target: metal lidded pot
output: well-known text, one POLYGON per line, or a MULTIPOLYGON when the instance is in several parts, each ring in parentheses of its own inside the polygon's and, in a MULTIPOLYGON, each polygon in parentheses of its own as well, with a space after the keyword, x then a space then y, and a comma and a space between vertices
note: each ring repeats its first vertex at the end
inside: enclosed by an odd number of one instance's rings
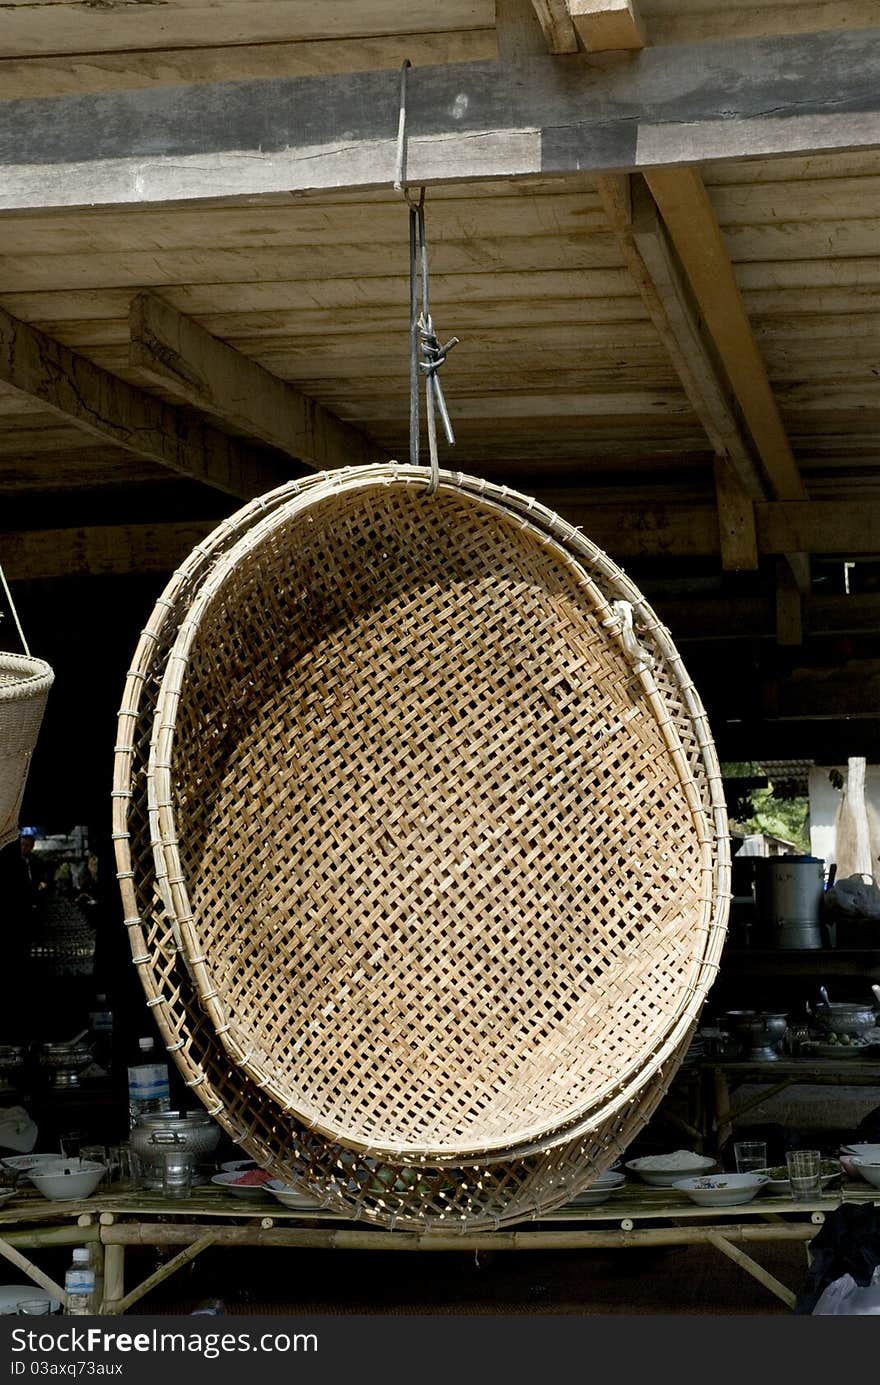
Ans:
POLYGON ((171 1143, 192 1153, 196 1164, 214 1152, 219 1142, 221 1129, 206 1112, 195 1110, 186 1112, 167 1111, 141 1115, 130 1133, 131 1148, 141 1161, 144 1188, 157 1191, 163 1187, 163 1144, 171 1143))
POLYGON ((782 856, 761 858, 756 869, 756 901, 763 940, 767 946, 784 949, 814 950, 823 948, 821 917, 825 885, 824 861, 813 856, 792 854, 782 856))

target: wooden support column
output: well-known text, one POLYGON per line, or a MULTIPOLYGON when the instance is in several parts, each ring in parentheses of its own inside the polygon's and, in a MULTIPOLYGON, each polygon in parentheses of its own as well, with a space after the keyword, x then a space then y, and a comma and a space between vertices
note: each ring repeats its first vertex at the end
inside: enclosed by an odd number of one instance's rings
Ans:
POLYGON ((285 465, 214 428, 187 418, 172 405, 149 396, 0 308, 0 380, 92 434, 179 473, 241 498, 252 498, 290 479, 292 473, 285 465))
POLYGON ((788 561, 784 557, 776 560, 776 636, 778 644, 785 646, 800 645, 803 641, 803 618, 802 595, 793 570, 788 561))
POLYGON ((643 48, 647 40, 645 25, 638 12, 636 0, 567 0, 572 23, 585 49, 590 52, 625 50, 637 50, 643 48))
POLYGON ((181 402, 211 414, 250 437, 257 438, 319 470, 388 460, 365 435, 307 396, 218 339, 153 293, 142 293, 133 299, 130 309, 130 365, 146 386, 160 386, 181 402))
POLYGON ((715 478, 722 566, 725 570, 753 570, 758 568, 758 552, 754 505, 753 501, 745 492, 728 457, 715 457, 715 478))

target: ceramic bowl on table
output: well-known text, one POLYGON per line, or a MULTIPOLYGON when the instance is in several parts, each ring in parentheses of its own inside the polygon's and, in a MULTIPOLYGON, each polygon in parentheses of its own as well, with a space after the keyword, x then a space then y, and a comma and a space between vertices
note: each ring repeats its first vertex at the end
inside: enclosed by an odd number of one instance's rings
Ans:
POLYGON ((4 1156, 1 1162, 4 1167, 20 1174, 26 1174, 39 1167, 59 1162, 61 1158, 61 1154, 57 1153, 38 1153, 4 1156))
POLYGON ((274 1179, 265 1185, 266 1189, 283 1205, 293 1210, 312 1211, 320 1209, 321 1204, 308 1194, 286 1184, 279 1180, 274 1179))
POLYGON ((840 1146, 841 1155, 856 1157, 864 1160, 869 1163, 875 1163, 880 1162, 880 1143, 858 1142, 853 1142, 840 1146))
POLYGON ((241 1179, 253 1173, 264 1171, 260 1170, 245 1170, 238 1172, 234 1171, 216 1174, 211 1179, 211 1183, 236 1196, 256 1197, 267 1196, 271 1193, 268 1185, 271 1180, 271 1176, 267 1174, 260 1182, 241 1183, 241 1179))
POLYGON ((880 1188, 880 1162, 870 1162, 865 1159, 858 1157, 853 1157, 850 1161, 860 1177, 875 1188, 880 1188))
POLYGON ((624 1167, 649 1185, 659 1187, 672 1187, 681 1180, 704 1175, 716 1168, 717 1161, 710 1157, 681 1152, 687 1156, 677 1167, 669 1167, 663 1162, 670 1156, 648 1156, 628 1161, 624 1167))
POLYGON ((752 1201, 768 1182, 766 1176, 756 1173, 718 1173, 679 1180, 673 1186, 676 1190, 685 1194, 695 1204, 708 1207, 720 1207, 741 1205, 752 1201))
MULTIPOLYGON (((783 1164, 756 1170, 754 1172, 765 1177, 767 1190, 777 1195, 787 1195, 790 1191, 790 1183, 787 1166, 783 1164)), ((841 1176, 843 1171, 837 1159, 821 1159, 820 1164, 820 1180, 823 1187, 829 1184, 836 1178, 841 1176)))
POLYGON ((53 1163, 41 1165, 28 1173, 29 1179, 44 1196, 52 1200, 74 1200, 88 1197, 94 1192, 107 1170, 106 1164, 85 1160, 59 1160, 53 1163))
POLYGON ((568 1205, 574 1207, 581 1207, 597 1205, 605 1202, 617 1191, 625 1185, 626 1179, 624 1174, 613 1170, 607 1170, 600 1175, 589 1188, 585 1189, 574 1197, 568 1205))
POLYGON ((23 1284, 0 1285, 0 1316, 13 1316, 18 1314, 18 1305, 21 1301, 43 1299, 49 1303, 49 1314, 57 1314, 61 1308, 61 1302, 54 1298, 45 1290, 33 1283, 21 1283, 23 1284))

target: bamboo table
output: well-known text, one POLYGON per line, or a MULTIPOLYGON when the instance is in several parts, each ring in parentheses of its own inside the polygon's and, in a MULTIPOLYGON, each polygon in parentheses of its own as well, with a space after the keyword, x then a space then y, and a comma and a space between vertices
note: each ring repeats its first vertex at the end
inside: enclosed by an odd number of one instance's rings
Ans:
POLYGON ((701 1065, 702 1072, 707 1076, 710 1089, 707 1105, 710 1128, 706 1133, 715 1150, 721 1151, 730 1139, 735 1122, 751 1109, 792 1085, 805 1084, 847 1086, 880 1086, 880 1061, 863 1061, 846 1058, 838 1060, 801 1057, 768 1062, 726 1061, 710 1061, 701 1065), (762 1086, 761 1092, 736 1103, 733 1098, 734 1091, 745 1084, 762 1086))
POLYGON ((63 1302, 64 1290, 22 1253, 22 1249, 94 1244, 100 1264, 99 1313, 120 1315, 208 1247, 248 1246, 393 1251, 585 1250, 656 1246, 710 1245, 738 1265, 791 1308, 796 1295, 741 1248, 746 1245, 774 1242, 810 1242, 827 1213, 845 1202, 880 1202, 880 1195, 866 1184, 846 1181, 839 1189, 803 1202, 762 1193, 751 1203, 721 1210, 698 1207, 673 1190, 629 1184, 601 1205, 583 1208, 569 1206, 506 1230, 457 1233, 389 1231, 354 1223, 326 1211, 292 1211, 263 1195, 231 1195, 214 1186, 198 1189, 183 1202, 142 1191, 101 1190, 81 1202, 52 1202, 26 1192, 0 1212, 0 1254, 63 1302), (125 1292, 125 1251, 130 1246, 177 1250, 170 1260, 125 1292))

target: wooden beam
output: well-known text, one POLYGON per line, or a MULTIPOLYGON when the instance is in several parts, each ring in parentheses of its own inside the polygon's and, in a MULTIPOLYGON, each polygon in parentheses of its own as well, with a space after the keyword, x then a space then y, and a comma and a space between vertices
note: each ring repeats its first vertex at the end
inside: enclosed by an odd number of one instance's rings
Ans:
POLYGON ((546 43, 547 51, 553 54, 570 54, 578 51, 578 36, 570 14, 567 0, 531 0, 532 6, 540 24, 546 43))
POLYGON ((715 460, 715 479, 722 567, 726 570, 753 570, 758 568, 758 549, 753 500, 745 493, 728 458, 719 456, 715 460))
MULTIPOLYGON (((649 47, 634 55, 571 56, 529 55, 514 62, 441 64, 417 69, 410 84, 408 166, 410 182, 425 183, 672 167, 704 161, 880 147, 880 28, 649 47)), ((0 208, 14 208, 160 202, 350 187, 388 189, 395 178, 399 73, 387 70, 254 81, 162 86, 139 90, 0 102, 0 208)))
MULTIPOLYGON (((0 533, 0 550, 7 575, 17 580, 34 580, 39 577, 170 570, 217 522, 216 518, 183 522, 123 525, 112 523, 69 529, 62 528, 0 533)), ((648 557, 655 558, 720 557, 721 545, 716 509, 710 505, 681 505, 653 503, 596 504, 569 492, 538 492, 536 497, 569 521, 615 558, 648 557)), ((839 556, 880 556, 880 502, 812 502, 794 503, 768 502, 754 506, 759 553, 781 556, 792 549, 839 556)), ((878 610, 868 599, 856 594, 841 599, 809 597, 805 606, 808 630, 842 633, 869 630, 878 610)))
POLYGON ((745 494, 755 499, 766 499, 766 484, 731 397, 730 389, 700 322, 688 288, 654 202, 641 178, 607 175, 597 179, 598 192, 609 221, 617 237, 619 248, 655 327, 687 395, 704 428, 717 457, 728 458, 745 494))
POLYGON ((179 401, 211 414, 249 437, 257 438, 319 470, 386 460, 386 456, 357 429, 217 338, 154 294, 143 293, 131 300, 129 363, 146 386, 158 386, 172 393, 179 401))
POLYGON ((241 498, 248 498, 273 488, 292 475, 281 463, 214 428, 185 417, 174 406, 151 397, 105 371, 87 359, 0 309, 0 382, 13 387, 89 433, 182 474, 241 498))
POLYGON ((761 460, 772 498, 793 500, 807 498, 745 308, 724 240, 700 174, 691 169, 649 171, 645 176, 686 273, 698 307, 761 460))
POLYGON ((638 12, 635 0, 568 0, 568 7, 572 22, 579 38, 588 52, 600 52, 620 50, 640 50, 646 45, 647 37, 644 23, 638 12))
POLYGON ((170 573, 215 526, 218 520, 148 525, 101 525, 70 529, 54 529, 1 533, 0 541, 4 570, 10 579, 21 582, 68 577, 170 573))

